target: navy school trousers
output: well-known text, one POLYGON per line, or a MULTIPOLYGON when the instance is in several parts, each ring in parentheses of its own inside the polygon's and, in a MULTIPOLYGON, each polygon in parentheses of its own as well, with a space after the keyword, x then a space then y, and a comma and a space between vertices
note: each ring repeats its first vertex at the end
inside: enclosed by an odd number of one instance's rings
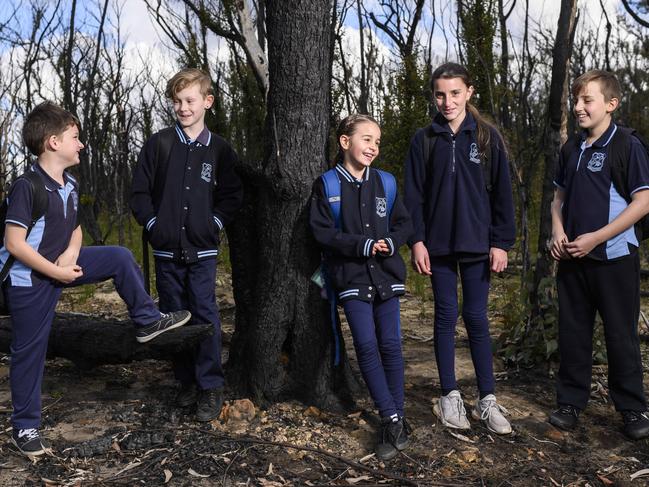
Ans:
POLYGON ((47 280, 37 280, 32 287, 5 286, 5 291, 12 322, 12 332, 10 376, 13 410, 11 421, 15 429, 39 428, 41 415, 41 387, 49 335, 57 303, 63 288, 100 282, 112 278, 118 293, 127 305, 131 319, 138 325, 143 326, 152 323, 160 318, 160 313, 151 298, 144 289, 142 274, 130 251, 126 248, 114 246, 102 246, 98 247, 83 247, 77 260, 78 265, 82 267, 83 276, 69 284, 64 284, 47 280))
POLYGON ((471 356, 481 397, 494 392, 495 384, 493 373, 493 364, 492 347, 487 314, 487 306, 490 282, 490 274, 489 259, 470 262, 462 262, 451 256, 431 257, 431 279, 434 298, 434 347, 441 388, 445 393, 457 389, 457 385, 454 366, 455 352, 455 334, 459 308, 458 303, 457 287, 458 267, 461 278, 462 288, 462 316, 468 336, 471 356))
POLYGON ((343 305, 345 313, 353 338, 353 342, 362 376, 368 387, 371 396, 382 418, 389 417, 396 413, 401 417, 404 413, 404 364, 401 347, 400 326, 400 305, 398 297, 393 297, 383 301, 377 296, 372 303, 354 299, 345 301, 343 305))
POLYGON ((161 312, 168 312, 187 309, 192 313, 191 324, 212 324, 214 331, 213 335, 204 339, 192 353, 179 355, 174 358, 174 372, 176 379, 185 385, 197 384, 200 389, 219 389, 224 387, 224 375, 221 359, 221 326, 215 292, 216 280, 216 257, 198 260, 192 263, 182 263, 156 258, 156 282, 161 312))
POLYGON ((611 398, 617 411, 630 410, 645 411, 647 406, 643 388, 643 372, 637 327, 640 307, 639 284, 640 267, 638 254, 613 261, 601 261, 587 258, 563 260, 558 263, 557 286, 559 302, 559 341, 560 367, 557 376, 557 400, 559 404, 568 404, 584 410, 590 395, 592 365, 593 333, 596 311, 600 314, 603 324, 608 362, 608 384, 611 398))

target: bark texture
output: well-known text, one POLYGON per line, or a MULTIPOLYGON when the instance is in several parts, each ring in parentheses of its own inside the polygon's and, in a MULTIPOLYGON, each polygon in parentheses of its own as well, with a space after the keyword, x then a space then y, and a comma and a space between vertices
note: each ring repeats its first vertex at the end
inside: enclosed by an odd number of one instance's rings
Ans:
MULTIPOLYGON (((132 322, 126 321, 106 320, 87 315, 71 314, 57 314, 50 333, 48 348, 48 358, 59 357, 66 358, 85 370, 103 364, 118 364, 151 359, 162 360, 171 360, 174 355, 191 349, 204 337, 210 335, 213 329, 211 325, 198 325, 186 326, 168 332, 145 344, 141 344, 136 341, 132 322)), ((0 352, 10 353, 11 335, 11 321, 6 315, 0 318, 0 352)))
POLYGON ((267 26, 269 61, 269 85, 266 130, 266 157, 260 165, 248 164, 242 168, 246 186, 245 206, 229 233, 233 272, 234 297, 237 304, 236 329, 233 337, 228 366, 229 384, 261 404, 292 396, 323 408, 337 409, 349 401, 347 386, 352 382, 346 360, 336 368, 332 363, 333 335, 328 319, 328 304, 320 298, 318 289, 309 279, 320 262, 320 253, 310 234, 307 217, 311 184, 326 168, 325 150, 328 134, 330 85, 331 1, 313 2, 306 0, 272 0, 267 3, 267 26))

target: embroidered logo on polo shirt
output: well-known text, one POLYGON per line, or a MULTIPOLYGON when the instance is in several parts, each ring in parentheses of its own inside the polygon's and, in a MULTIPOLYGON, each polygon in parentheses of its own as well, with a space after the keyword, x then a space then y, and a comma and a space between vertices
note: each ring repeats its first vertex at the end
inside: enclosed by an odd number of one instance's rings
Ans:
POLYGON ((470 146, 469 158, 471 162, 473 162, 479 165, 481 161, 479 155, 478 147, 476 143, 472 143, 470 146))
POLYGON ((78 209, 78 195, 76 191, 72 191, 71 193, 73 205, 74 210, 77 211, 78 209))
POLYGON ((606 153, 596 152, 592 154, 592 155, 587 165, 588 169, 593 172, 598 172, 602 170, 605 158, 606 158, 606 153))
POLYGON ((201 179, 209 183, 211 181, 212 175, 212 165, 209 163, 202 163, 201 175, 201 179))
POLYGON ((376 212, 378 216, 382 218, 386 216, 387 212, 387 202, 386 198, 384 198, 376 197, 376 212))

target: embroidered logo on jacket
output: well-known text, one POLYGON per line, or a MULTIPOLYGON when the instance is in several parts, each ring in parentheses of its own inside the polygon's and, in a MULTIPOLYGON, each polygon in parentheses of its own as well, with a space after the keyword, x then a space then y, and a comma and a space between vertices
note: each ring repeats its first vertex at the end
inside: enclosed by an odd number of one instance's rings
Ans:
POLYGON ((606 157, 606 153, 596 152, 592 154, 592 156, 587 165, 588 169, 593 172, 597 172, 601 171, 606 157))
POLYGON ((475 163, 479 165, 481 161, 479 156, 478 147, 476 143, 472 143, 470 147, 469 157, 470 161, 475 163))
POLYGON ((209 163, 202 163, 201 175, 201 179, 209 183, 211 181, 212 175, 212 165, 209 163))
POLYGON ((72 191, 71 194, 73 203, 73 207, 76 212, 78 209, 78 195, 76 191, 72 191))
POLYGON ((387 212, 387 202, 386 198, 384 198, 376 197, 376 212, 378 216, 382 218, 386 216, 387 212))

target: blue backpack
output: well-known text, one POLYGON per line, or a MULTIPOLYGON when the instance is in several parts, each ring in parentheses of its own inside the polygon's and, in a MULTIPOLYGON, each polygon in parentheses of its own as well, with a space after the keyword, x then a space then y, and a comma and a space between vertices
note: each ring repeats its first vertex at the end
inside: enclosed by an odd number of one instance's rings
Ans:
MULTIPOLYGON (((332 211, 335 223, 335 228, 341 229, 341 181, 335 168, 325 172, 322 177, 325 195, 332 211)), ((326 271, 326 267, 323 261, 322 272, 324 280, 324 286, 330 306, 330 315, 335 341, 335 348, 334 365, 339 365, 340 361, 340 337, 337 329, 338 324, 337 303, 336 294, 326 271)), ((387 172, 376 169, 377 172, 380 176, 387 200, 387 204, 388 216, 386 220, 387 229, 389 232, 390 218, 391 212, 395 202, 397 189, 396 180, 393 175, 387 172)))
MULTIPOLYGON (((335 228, 341 229, 341 182, 335 168, 325 172, 322 176, 325 194, 333 214, 335 222, 335 228)), ((396 197, 396 191, 397 189, 396 180, 393 175, 387 172, 378 169, 375 171, 379 174, 386 195, 388 212, 387 224, 389 230, 389 222, 390 216, 396 197)))

